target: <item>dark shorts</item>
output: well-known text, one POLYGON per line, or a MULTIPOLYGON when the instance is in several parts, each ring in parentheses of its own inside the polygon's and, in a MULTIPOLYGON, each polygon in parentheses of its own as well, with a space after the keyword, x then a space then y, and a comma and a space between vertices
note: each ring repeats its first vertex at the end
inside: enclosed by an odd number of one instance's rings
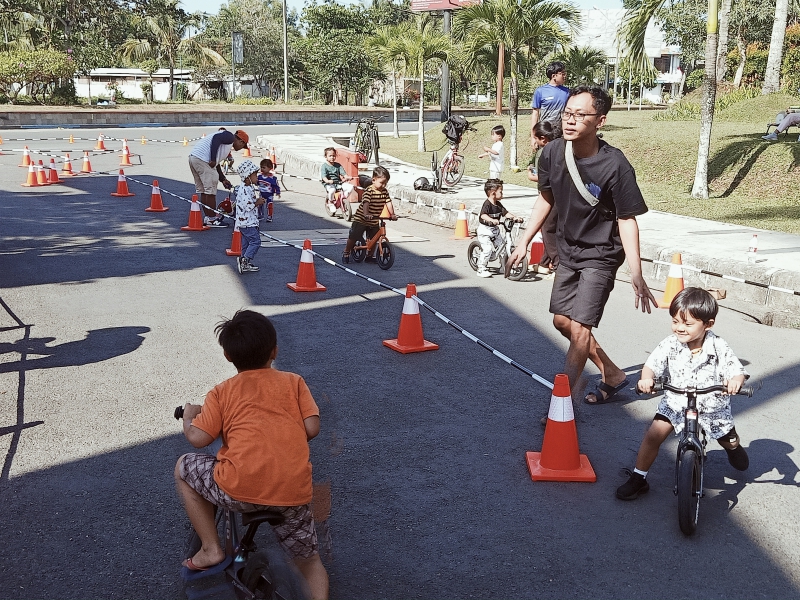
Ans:
POLYGON ((572 320, 591 327, 597 327, 603 314, 604 308, 615 283, 615 271, 592 268, 583 268, 577 271, 561 263, 557 269, 551 295, 549 311, 553 314, 567 316, 572 320))
POLYGON ((284 523, 273 528, 278 540, 285 551, 292 558, 308 558, 318 553, 318 539, 311 509, 309 504, 298 506, 284 507, 260 505, 235 500, 220 488, 215 481, 213 474, 217 459, 211 455, 196 453, 190 453, 183 456, 179 469, 181 479, 205 499, 215 505, 241 513, 265 510, 272 510, 282 513, 285 519, 284 523))
POLYGON ((355 242, 362 240, 365 230, 367 234, 367 240, 371 239, 379 230, 379 226, 370 226, 357 222, 353 222, 349 234, 349 239, 355 242))

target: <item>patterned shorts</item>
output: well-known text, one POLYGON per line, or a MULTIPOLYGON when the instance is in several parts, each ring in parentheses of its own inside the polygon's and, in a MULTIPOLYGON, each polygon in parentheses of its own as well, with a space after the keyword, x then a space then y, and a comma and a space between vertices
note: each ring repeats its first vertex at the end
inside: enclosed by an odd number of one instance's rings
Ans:
POLYGON ((214 469, 217 459, 211 455, 195 453, 190 453, 183 456, 179 469, 181 479, 205 499, 217 506, 241 513, 269 510, 273 510, 282 513, 285 519, 284 523, 273 528, 279 542, 287 554, 292 558, 308 558, 318 553, 318 540, 312 513, 309 504, 298 506, 284 507, 260 505, 239 501, 232 498, 217 485, 214 479, 214 469))
MULTIPOLYGON (((700 425, 712 439, 716 440, 728 434, 735 427, 729 403, 728 405, 719 406, 712 410, 699 410, 698 421, 700 425)), ((678 408, 670 403, 666 397, 662 396, 657 409, 657 414, 662 416, 673 425, 675 435, 679 435, 685 427, 685 420, 683 407, 678 408)))

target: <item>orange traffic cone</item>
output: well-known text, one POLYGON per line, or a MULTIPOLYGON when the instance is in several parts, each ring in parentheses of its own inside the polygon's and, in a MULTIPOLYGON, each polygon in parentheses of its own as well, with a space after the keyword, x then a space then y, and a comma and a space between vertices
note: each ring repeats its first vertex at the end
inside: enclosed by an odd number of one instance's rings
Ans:
POLYGON ((92 168, 90 163, 88 150, 84 152, 82 169, 81 169, 80 173, 92 173, 92 168))
POLYGON ((30 152, 27 146, 25 146, 23 150, 23 154, 22 163, 17 166, 22 167, 27 167, 31 164, 30 153, 30 152))
POLYGON ((146 145, 147 140, 146 140, 145 136, 142 136, 141 141, 141 145, 146 145))
POLYGON ((74 176, 75 174, 72 169, 71 160, 69 153, 66 153, 64 164, 62 168, 61 175, 63 177, 67 177, 74 176))
POLYGON ((380 215, 379 214, 379 219, 385 219, 390 217, 387 204, 384 204, 384 207, 380 215))
POLYGON ((74 144, 74 138, 72 134, 70 134, 69 138, 69 142, 67 143, 74 144))
POLYGON ((38 179, 36 171, 35 165, 31 162, 28 168, 27 178, 26 182, 21 184, 22 186, 27 187, 38 187, 38 179))
POLYGON ((540 231, 535 234, 532 242, 530 250, 529 265, 538 265, 540 262, 544 253, 544 248, 543 239, 540 231))
POLYGON ((127 143, 123 148, 122 159, 119 166, 133 166, 130 160, 130 152, 127 143))
POLYGON ((455 234, 453 239, 465 239, 469 237, 468 225, 465 208, 465 204, 461 203, 459 206, 458 214, 455 229, 455 234))
POLYGON ((249 147, 245 147, 243 151, 242 156, 244 158, 248 158, 252 157, 251 151, 250 151, 249 147))
POLYGON ((184 136, 182 144, 184 146, 188 146, 188 141, 186 137, 184 136))
POLYGON ((304 292, 325 291, 326 287, 317 282, 315 272, 313 257, 311 252, 312 246, 310 239, 305 239, 303 246, 296 281, 292 283, 287 283, 287 287, 296 292, 304 292))
POLYGON ((416 295, 416 284, 410 283, 407 287, 397 338, 383 341, 383 345, 404 354, 440 349, 438 345, 424 339, 418 300, 412 297, 416 295))
POLYGON ((239 230, 238 225, 235 225, 233 231, 231 245, 229 249, 226 249, 226 254, 229 256, 241 256, 242 249, 241 248, 241 234, 239 230))
POLYGON ((48 184, 59 184, 63 182, 59 178, 58 171, 55 162, 54 158, 51 158, 49 169, 49 173, 48 184))
POLYGON ((105 151, 107 150, 104 144, 104 138, 103 134, 99 134, 95 148, 96 151, 105 151))
POLYGON ((43 164, 43 160, 39 160, 36 166, 37 179, 39 186, 49 185, 47 174, 43 164))
POLYGON ((274 146, 271 146, 270 155, 270 159, 274 166, 275 167, 277 167, 277 162, 276 151, 274 146))
POLYGON ((111 193, 111 197, 130 197, 135 195, 129 191, 126 178, 122 169, 120 169, 119 172, 116 192, 111 193))
POLYGON ((684 283, 681 266, 682 262, 680 253, 674 253, 672 259, 672 263, 669 270, 663 297, 659 305, 660 308, 669 308, 672 301, 677 294, 684 289, 684 283))
POLYGON ((535 481, 575 481, 596 482, 596 475, 587 456, 579 453, 578 440, 568 376, 564 374, 558 374, 555 379, 545 433, 541 452, 526 452, 526 459, 531 478, 535 481))
MULTIPOLYGON (((144 210, 147 212, 165 212, 169 210, 169 208, 164 206, 163 203, 158 181, 154 179, 152 187, 151 199, 151 203, 149 207, 144 210)), ((190 218, 191 220, 191 213, 190 218)))
POLYGON ((203 222, 202 212, 199 205, 198 197, 195 193, 192 198, 188 225, 181 228, 184 231, 203 231, 211 228, 202 224, 203 222))

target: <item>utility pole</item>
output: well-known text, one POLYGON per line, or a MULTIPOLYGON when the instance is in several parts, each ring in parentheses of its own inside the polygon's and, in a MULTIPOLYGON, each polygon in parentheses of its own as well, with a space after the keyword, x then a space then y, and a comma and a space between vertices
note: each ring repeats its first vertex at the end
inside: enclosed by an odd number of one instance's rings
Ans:
POLYGON ((232 68, 232 97, 235 101, 236 95, 236 88, 235 65, 237 64, 243 64, 243 34, 235 30, 232 34, 232 62, 231 60, 232 68))
POLYGON ((287 0, 283 0, 282 7, 283 11, 283 55, 284 77, 284 102, 288 105, 289 95, 288 70, 288 37, 287 14, 287 0))
MULTIPOLYGON (((441 122, 446 122, 450 115, 451 102, 450 91, 450 75, 449 66, 446 61, 443 61, 441 69, 441 122)), ((443 32, 449 37, 451 33, 452 10, 443 10, 443 32)))

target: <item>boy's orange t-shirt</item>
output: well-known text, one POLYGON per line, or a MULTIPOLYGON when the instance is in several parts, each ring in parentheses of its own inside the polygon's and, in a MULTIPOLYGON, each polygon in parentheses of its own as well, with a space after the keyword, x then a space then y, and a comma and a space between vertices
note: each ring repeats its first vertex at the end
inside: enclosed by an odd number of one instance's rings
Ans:
POLYGON ((239 501, 271 506, 300 506, 312 500, 312 466, 309 459, 309 447, 303 420, 311 416, 319 415, 319 410, 303 378, 299 375, 270 368, 244 371, 214 387, 207 395, 201 412, 191 423, 213 437, 222 436, 223 445, 217 455, 214 477, 220 488, 233 498, 239 501))

